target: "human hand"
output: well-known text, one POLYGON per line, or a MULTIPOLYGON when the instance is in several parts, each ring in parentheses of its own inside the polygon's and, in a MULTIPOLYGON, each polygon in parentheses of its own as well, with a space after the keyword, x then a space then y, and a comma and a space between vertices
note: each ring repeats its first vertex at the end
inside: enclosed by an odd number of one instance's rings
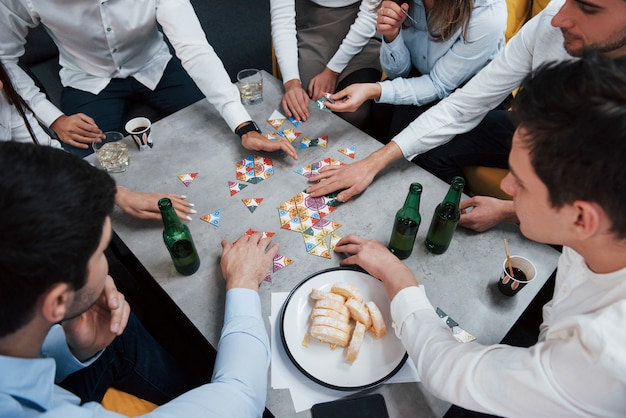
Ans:
POLYGON ((300 80, 294 79, 284 83, 285 93, 282 100, 283 108, 287 116, 292 116, 300 121, 306 121, 310 115, 308 107, 309 103, 309 97, 303 88, 302 88, 300 80))
POLYGON ((356 235, 351 234, 340 239, 337 243, 334 251, 338 253, 345 253, 352 254, 340 262, 341 265, 358 265, 374 277, 380 279, 383 283, 391 301, 399 291, 407 287, 419 285, 417 279, 404 263, 403 263, 384 246, 379 242, 375 240, 367 240, 356 235))
POLYGON ((384 38, 385 42, 391 42, 396 39, 401 29, 403 23, 407 16, 404 12, 408 12, 409 6, 407 2, 399 5, 394 1, 386 0, 382 2, 377 14, 377 24, 376 29, 384 38))
POLYGON ((271 140, 267 138, 255 131, 253 131, 243 135, 242 142, 243 147, 250 150, 262 150, 271 152, 281 150, 296 160, 298 159, 296 150, 290 142, 281 136, 275 140, 271 140))
POLYGON ((82 113, 78 113, 70 116, 62 115, 53 122, 50 127, 57 135, 61 141, 78 148, 87 149, 92 142, 100 142, 105 137, 103 133, 98 127, 92 118, 82 113))
POLYGON ((318 174, 310 178, 308 182, 318 182, 317 184, 308 187, 305 191, 313 197, 319 197, 338 190, 342 190, 337 196, 337 200, 341 202, 345 202, 366 189, 372 182, 377 172, 373 171, 365 159, 351 164, 327 166, 321 169, 318 174))
POLYGON ((514 209, 513 201, 499 199, 487 196, 475 196, 460 203, 461 216, 459 222, 460 226, 479 232, 485 231, 502 222, 508 221, 515 223, 518 221, 514 209))
POLYGON ((193 204, 189 203, 184 195, 135 192, 121 186, 117 186, 117 190, 115 202, 125 213, 140 219, 144 219, 161 220, 161 214, 158 205, 159 199, 166 197, 170 199, 175 210, 179 218, 183 220, 191 220, 189 215, 197 212, 192 208, 193 204))
POLYGON ((331 99, 335 100, 335 103, 328 101, 323 104, 334 112, 353 112, 359 108, 365 101, 372 99, 379 99, 382 91, 381 86, 377 83, 357 83, 348 86, 339 92, 330 95, 331 99))
POLYGON ((267 248, 271 241, 270 237, 262 238, 262 232, 257 232, 250 236, 244 235, 237 240, 234 245, 225 239, 221 243, 223 249, 220 264, 223 276, 226 282, 226 290, 233 288, 247 288, 257 291, 260 285, 269 271, 274 258, 278 251, 279 245, 275 244, 268 251, 267 248))
POLYGON ((335 91, 337 80, 339 73, 335 72, 331 70, 326 66, 323 71, 312 78, 309 84, 308 89, 308 93, 310 98, 315 101, 321 98, 327 93, 334 93, 335 91))
POLYGON ((86 311, 77 317, 62 322, 67 342, 74 356, 80 361, 85 361, 109 345, 115 337, 121 335, 127 325, 130 312, 130 307, 126 301, 124 295, 118 291, 111 276, 107 276, 102 293, 96 302, 86 311))

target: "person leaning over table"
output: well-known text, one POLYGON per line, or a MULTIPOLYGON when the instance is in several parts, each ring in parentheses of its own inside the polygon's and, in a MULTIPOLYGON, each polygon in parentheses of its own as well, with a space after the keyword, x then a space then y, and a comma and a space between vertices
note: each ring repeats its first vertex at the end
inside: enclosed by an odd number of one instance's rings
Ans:
POLYGON ((278 249, 277 244, 267 249, 271 239, 263 239, 260 233, 239 238, 235 246, 224 240, 220 265, 226 285, 224 322, 211 382, 191 389, 192 384, 131 314, 129 306, 109 275, 105 250, 112 235, 110 215, 116 191, 114 181, 108 174, 76 156, 53 147, 15 142, 0 142, 0 259, 0 417, 47 416, 62 417, 117 417, 121 415, 106 410, 98 403, 109 386, 120 389, 162 406, 143 416, 160 417, 261 417, 265 406, 269 360, 269 341, 262 315, 258 289, 278 249), (83 211, 90 216, 75 216, 83 211))
MULTIPOLYGON (((368 187, 380 171, 392 162, 404 156, 409 160, 448 141, 455 135, 471 130, 514 89, 518 87, 525 76, 543 63, 550 61, 573 60, 587 50, 596 50, 609 57, 623 56, 626 52, 626 0, 553 0, 543 11, 523 26, 497 57, 466 84, 423 114, 387 144, 364 159, 348 165, 327 167, 321 170, 319 175, 312 177, 310 181, 326 180, 306 189, 312 196, 316 197, 338 190, 345 189, 338 194, 338 200, 345 202, 368 187)), ((515 217, 512 203, 484 197, 476 197, 467 202, 473 206, 473 210, 461 216, 460 225, 479 230, 486 229, 488 223, 494 224, 515 217), (498 203, 497 211, 491 207, 491 203, 498 203)), ((492 142, 488 142, 485 147, 492 150, 497 146, 492 142)), ((511 147, 505 144, 506 154, 511 147)))
MULTIPOLYGON (((309 107, 309 99, 318 100, 326 93, 331 93, 355 82, 372 82, 380 79, 382 75, 379 60, 380 41, 376 35, 376 15, 375 11, 376 1, 368 0, 270 0, 271 26, 273 45, 284 83, 285 93, 282 100, 283 109, 288 116, 304 121, 310 116, 309 107)), ((362 128, 366 126, 371 113, 371 102, 362 105, 354 114, 341 116, 355 126, 362 128)))
POLYGON ((284 137, 273 141, 263 137, 241 102, 237 87, 232 83, 221 61, 209 43, 189 0, 152 0, 137 2, 129 0, 90 2, 76 0, 53 2, 46 0, 0 0, 0 58, 12 75, 17 90, 41 121, 55 132, 66 148, 82 156, 92 153, 90 143, 103 139, 103 131, 122 131, 126 119, 125 110, 131 101, 144 103, 164 114, 170 114, 205 97, 213 104, 230 128, 241 137, 243 147, 251 150, 282 151, 293 158, 297 158, 296 150, 284 137), (43 24, 59 49, 60 77, 64 87, 61 100, 62 111, 55 107, 35 85, 33 81, 18 65, 18 59, 24 52, 25 38, 29 29, 43 24), (163 38, 163 32, 174 48, 177 58, 173 58, 163 38))
POLYGON ((383 40, 380 52, 381 65, 388 79, 382 82, 353 84, 330 96, 338 102, 328 107, 337 112, 352 112, 367 100, 374 100, 378 103, 394 104, 389 127, 383 120, 377 123, 385 125, 380 140, 386 143, 428 108, 463 84, 493 59, 504 46, 507 15, 507 8, 505 0, 418 0, 399 4, 395 1, 385 0, 380 5, 377 18, 377 29, 383 40))
MULTIPOLYGON (((11 80, 2 63, 0 63, 0 141, 32 142, 37 144, 60 148, 60 144, 57 140, 53 139, 42 129, 27 103, 22 99, 13 86, 11 80)), ((192 206, 183 195, 134 192, 122 186, 117 186, 117 192, 115 196, 115 203, 125 212, 138 218, 160 220, 161 216, 157 202, 162 197, 169 197, 179 217, 185 220, 191 220, 190 215, 196 213, 192 206)))
POLYGON ((416 366, 423 383, 435 396, 465 408, 502 416, 567 416, 622 417, 626 408, 626 334, 622 331, 626 313, 626 213, 622 207, 626 190, 626 66, 626 57, 613 61, 601 56, 585 56, 581 60, 544 65, 534 72, 534 78, 526 80, 514 103, 514 115, 519 123, 514 136, 509 160, 511 171, 502 181, 502 188, 512 196, 521 231, 527 238, 550 244, 561 244, 565 247, 559 260, 553 299, 544 306, 538 342, 533 347, 521 348, 499 344, 487 346, 476 343, 457 343, 446 325, 442 323, 419 284, 419 275, 415 275, 380 243, 351 235, 339 241, 334 251, 351 254, 342 264, 357 264, 382 281, 390 298, 393 326, 416 366))

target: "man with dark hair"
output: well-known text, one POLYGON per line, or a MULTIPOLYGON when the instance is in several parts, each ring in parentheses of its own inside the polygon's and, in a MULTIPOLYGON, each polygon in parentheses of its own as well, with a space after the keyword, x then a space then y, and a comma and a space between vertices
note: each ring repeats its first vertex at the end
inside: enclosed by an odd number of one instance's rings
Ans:
POLYGON ((112 234, 110 217, 115 197, 115 183, 107 173, 92 166, 76 156, 54 148, 10 141, 0 143, 0 306, 0 418, 45 415, 68 418, 82 416, 117 416, 97 403, 110 386, 127 391, 161 406, 154 411, 155 416, 261 416, 264 410, 269 360, 269 344, 257 291, 278 249, 277 244, 265 252, 271 240, 262 238, 260 233, 239 239, 235 246, 224 240, 221 265, 226 284, 225 320, 211 383, 194 388, 186 373, 151 337, 131 313, 129 306, 109 275, 107 260, 104 253, 112 234), (73 393, 56 385, 54 381, 72 389, 73 393))
POLYGON ((504 416, 622 416, 626 410, 626 335, 623 330, 626 313, 626 216, 623 207, 626 186, 626 58, 612 60, 586 56, 580 60, 539 67, 532 79, 526 79, 514 105, 514 114, 518 122, 509 159, 511 171, 500 186, 512 196, 522 233, 530 239, 565 246, 559 262, 553 299, 544 306, 538 343, 529 348, 457 342, 435 312, 416 276, 381 244, 354 236, 343 237, 334 250, 353 254, 341 263, 347 265, 358 264, 383 282, 390 298, 394 329, 412 358, 425 386, 438 397, 468 409, 504 416))

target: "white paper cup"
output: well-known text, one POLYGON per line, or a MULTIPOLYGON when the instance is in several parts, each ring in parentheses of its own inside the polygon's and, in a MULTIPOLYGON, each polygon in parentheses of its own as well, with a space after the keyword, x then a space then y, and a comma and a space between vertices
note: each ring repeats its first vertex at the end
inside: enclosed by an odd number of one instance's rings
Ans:
POLYGON ((153 143, 150 137, 151 129, 151 123, 149 119, 144 117, 136 117, 127 122, 125 126, 125 129, 131 137, 137 146, 140 151, 149 149, 153 147, 153 143))

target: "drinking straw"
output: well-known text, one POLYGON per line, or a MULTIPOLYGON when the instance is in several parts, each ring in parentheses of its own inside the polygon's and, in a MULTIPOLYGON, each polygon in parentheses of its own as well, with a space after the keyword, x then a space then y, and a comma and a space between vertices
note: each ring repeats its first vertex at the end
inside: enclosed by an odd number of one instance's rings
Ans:
POLYGON ((510 255, 508 245, 506 238, 505 237, 504 242, 505 251, 507 259, 507 264, 510 272, 510 276, 513 277, 514 277, 513 269, 510 255))

